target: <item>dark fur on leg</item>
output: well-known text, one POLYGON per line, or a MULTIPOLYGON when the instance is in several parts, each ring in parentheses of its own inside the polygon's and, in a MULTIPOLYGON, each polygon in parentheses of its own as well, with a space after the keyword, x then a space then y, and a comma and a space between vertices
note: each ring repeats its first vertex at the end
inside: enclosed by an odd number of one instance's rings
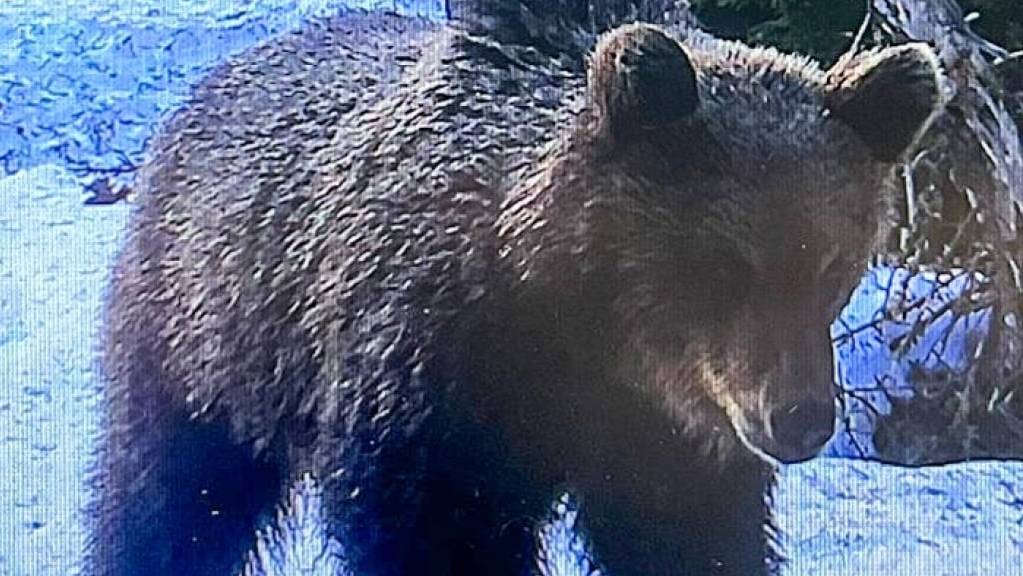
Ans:
POLYGON ((151 421, 145 435, 138 435, 138 429, 131 429, 132 439, 125 439, 114 429, 106 437, 96 504, 97 528, 84 574, 88 576, 141 576, 171 574, 185 574, 197 576, 221 576, 236 573, 255 540, 255 531, 262 517, 271 510, 280 493, 280 478, 275 465, 252 460, 250 451, 230 442, 224 426, 198 424, 179 417, 151 421))

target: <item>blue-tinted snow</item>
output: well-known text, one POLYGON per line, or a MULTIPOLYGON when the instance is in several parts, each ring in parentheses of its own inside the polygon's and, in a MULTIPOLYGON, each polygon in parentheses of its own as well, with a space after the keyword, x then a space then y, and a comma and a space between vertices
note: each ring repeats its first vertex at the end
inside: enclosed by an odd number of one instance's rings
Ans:
MULTIPOLYGON (((0 5, 0 576, 62 576, 75 573, 84 542, 81 511, 87 497, 83 483, 97 429, 98 384, 93 373, 95 333, 104 280, 128 215, 125 206, 85 207, 81 204, 86 177, 97 169, 115 172, 137 162, 161 115, 181 103, 191 83, 229 54, 296 24, 304 17, 338 9, 342 0, 262 0, 246 3, 218 0, 96 2, 92 0, 4 0, 0 5)), ((785 573, 851 575, 896 574, 974 575, 1019 573, 1023 554, 1023 465, 993 462, 915 470, 844 460, 824 459, 783 469, 774 504, 792 561, 785 573)), ((343 556, 343 543, 327 543, 319 529, 316 486, 302 484, 291 497, 289 512, 261 534, 254 551, 269 574, 331 574, 338 561, 321 556, 325 546, 343 556)), ((837 372, 845 386, 865 389, 883 375, 902 371, 867 330, 838 349, 837 372)), ((566 503, 552 503, 556 521, 547 528, 550 574, 583 574, 589 565, 578 554, 586 545, 571 528, 575 513, 566 503)), ((879 269, 867 275, 833 335, 874 319, 885 296, 891 272, 879 269)), ((367 0, 360 3, 436 15, 442 13, 440 0, 393 2, 367 0)), ((968 334, 980 326, 960 327, 950 358, 969 347, 968 334)), ((848 437, 837 438, 832 454, 855 454, 848 437)), ((869 453, 869 430, 861 423, 864 439, 869 453)))
POLYGON ((115 175, 140 161, 145 143, 160 115, 180 104, 201 73, 233 53, 284 30, 296 28, 304 18, 336 12, 343 7, 378 7, 431 16, 443 15, 443 0, 262 0, 244 3, 224 0, 208 0, 96 2, 92 0, 3 0, 0 5, 0 173, 8 174, 46 162, 57 162, 77 171, 105 171, 115 175))
POLYGON ((955 373, 962 372, 986 333, 987 312, 979 312, 955 320, 945 304, 962 292, 970 278, 964 274, 938 278, 931 274, 910 275, 906 270, 878 267, 867 271, 831 330, 835 354, 835 379, 839 385, 854 394, 845 396, 843 425, 826 451, 827 455, 852 458, 877 456, 873 443, 873 425, 877 414, 886 415, 892 410, 889 398, 909 398, 913 391, 906 377, 912 365, 931 370, 945 370, 955 373), (933 319, 931 327, 897 360, 889 345, 908 333, 911 325, 920 318, 933 319), (889 320, 879 324, 887 309, 900 309, 908 310, 899 321, 889 320))
POLYGON ((775 495, 775 508, 790 561, 783 574, 814 576, 1011 576, 1023 574, 1023 467, 1019 463, 977 462, 932 468, 903 468, 872 462, 826 458, 782 469, 775 495))

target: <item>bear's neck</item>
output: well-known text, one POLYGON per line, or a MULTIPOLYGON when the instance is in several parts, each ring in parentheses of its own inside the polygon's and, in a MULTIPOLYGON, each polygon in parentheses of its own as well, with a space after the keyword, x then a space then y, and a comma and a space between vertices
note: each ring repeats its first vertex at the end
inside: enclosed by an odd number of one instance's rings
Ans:
POLYGON ((508 291, 501 304, 499 330, 516 332, 518 338, 532 343, 533 348, 558 357, 556 363, 563 365, 585 366, 591 379, 606 379, 613 368, 612 359, 624 343, 613 325, 611 310, 618 283, 606 254, 606 244, 601 237, 587 198, 585 186, 564 186, 575 177, 560 173, 555 169, 521 189, 506 202, 499 229, 502 267, 507 279, 503 284, 508 291))

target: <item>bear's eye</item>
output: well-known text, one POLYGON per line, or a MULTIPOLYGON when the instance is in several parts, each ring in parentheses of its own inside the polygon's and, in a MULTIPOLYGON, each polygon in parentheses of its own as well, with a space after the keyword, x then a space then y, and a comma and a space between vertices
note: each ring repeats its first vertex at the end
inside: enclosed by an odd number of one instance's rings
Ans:
POLYGON ((734 292, 737 287, 747 286, 749 279, 749 271, 747 266, 742 262, 738 260, 719 261, 710 264, 705 278, 705 282, 710 288, 717 289, 726 289, 734 292))
POLYGON ((704 307, 719 316, 740 304, 749 293, 754 280, 752 266, 743 258, 730 250, 715 250, 700 259, 700 263, 693 268, 694 280, 700 284, 696 291, 704 307))

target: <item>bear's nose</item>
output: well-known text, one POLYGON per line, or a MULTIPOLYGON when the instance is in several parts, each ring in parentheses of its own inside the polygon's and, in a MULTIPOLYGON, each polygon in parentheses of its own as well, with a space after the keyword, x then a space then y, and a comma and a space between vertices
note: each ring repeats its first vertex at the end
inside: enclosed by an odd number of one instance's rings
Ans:
POLYGON ((830 439, 834 431, 834 405, 811 401, 796 403, 780 407, 772 412, 769 419, 771 436, 777 446, 778 457, 785 463, 794 463, 813 458, 830 439))

